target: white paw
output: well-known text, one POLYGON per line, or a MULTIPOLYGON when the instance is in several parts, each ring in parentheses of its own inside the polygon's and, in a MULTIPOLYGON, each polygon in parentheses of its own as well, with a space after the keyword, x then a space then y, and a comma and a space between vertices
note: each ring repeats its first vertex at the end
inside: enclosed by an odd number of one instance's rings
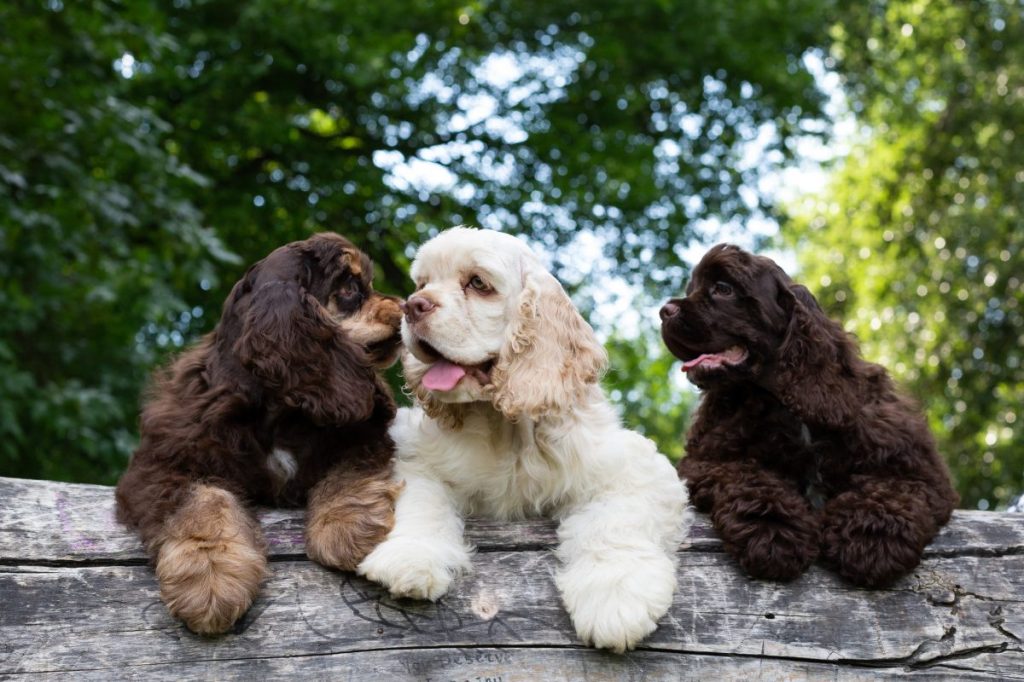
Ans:
POLYGON ((442 548, 414 540, 389 539, 376 547, 357 567, 357 573, 387 588, 393 596, 435 601, 446 593, 453 579, 468 568, 468 556, 462 550, 463 560, 457 556, 460 552, 446 551, 442 548), (445 558, 445 554, 456 554, 445 558))
POLYGON ((586 643, 618 653, 630 650, 657 628, 657 622, 669 609, 675 587, 675 571, 671 560, 662 555, 648 556, 641 563, 630 558, 614 559, 607 557, 598 561, 578 559, 558 575, 557 582, 567 609, 580 639, 586 643))

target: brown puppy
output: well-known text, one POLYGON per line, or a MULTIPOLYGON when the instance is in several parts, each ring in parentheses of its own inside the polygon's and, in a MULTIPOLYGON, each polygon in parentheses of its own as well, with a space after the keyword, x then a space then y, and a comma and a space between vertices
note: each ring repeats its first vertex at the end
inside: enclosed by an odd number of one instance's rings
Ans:
POLYGON ((887 585, 917 566, 924 548, 959 501, 925 420, 915 406, 896 391, 884 368, 861 359, 854 339, 824 314, 807 288, 796 284, 770 259, 750 254, 730 244, 712 248, 696 268, 684 299, 671 299, 661 310, 663 340, 705 394, 687 438, 687 455, 677 468, 688 483, 696 508, 709 513, 728 550, 752 576, 786 581, 797 576, 819 555, 852 583, 871 587, 887 585))
POLYGON ((389 482, 393 445, 386 431, 396 412, 392 395, 376 370, 393 364, 400 346, 400 299, 373 292, 370 260, 345 238, 328 232, 281 247, 251 267, 230 293, 217 327, 157 377, 141 418, 141 442, 116 490, 119 520, 137 529, 155 565, 161 596, 172 613, 198 634, 224 633, 250 607, 266 571, 265 543, 250 504, 293 506, 308 502, 307 549, 310 557, 328 566, 351 571, 392 528, 395 487, 389 482))

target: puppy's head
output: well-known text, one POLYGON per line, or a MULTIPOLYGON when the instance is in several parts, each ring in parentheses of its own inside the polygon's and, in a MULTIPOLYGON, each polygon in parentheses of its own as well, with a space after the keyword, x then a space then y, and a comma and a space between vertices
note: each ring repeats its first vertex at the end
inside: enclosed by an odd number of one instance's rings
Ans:
POLYGON ((773 260, 745 252, 736 246, 721 244, 712 248, 696 267, 683 299, 672 299, 661 308, 662 336, 671 352, 683 361, 683 370, 696 385, 704 388, 751 380, 771 390, 794 412, 813 421, 835 426, 849 422, 858 407, 857 368, 861 363, 855 341, 834 321, 828 318, 805 286, 794 283, 773 260))
POLYGON ((462 403, 490 402, 509 419, 545 417, 571 407, 587 385, 597 382, 606 362, 605 352, 556 279, 547 272, 527 246, 515 237, 498 232, 459 227, 444 232, 420 247, 410 272, 417 288, 406 304, 401 336, 409 352, 403 358, 406 380, 430 415, 458 423, 462 403))
POLYGON ((798 287, 771 259, 750 254, 735 246, 721 244, 712 248, 698 264, 687 287, 685 298, 671 300, 661 308, 662 336, 669 350, 684 362, 683 368, 692 382, 702 387, 743 380, 756 379, 765 369, 775 363, 793 316, 798 287))
POLYGON ((374 370, 393 364, 400 348, 400 299, 375 292, 372 287, 372 265, 367 257, 345 238, 332 233, 325 233, 279 248, 250 268, 226 301, 218 335, 246 370, 258 379, 269 398, 306 412, 317 422, 348 423, 365 419, 372 413, 380 383, 374 370))

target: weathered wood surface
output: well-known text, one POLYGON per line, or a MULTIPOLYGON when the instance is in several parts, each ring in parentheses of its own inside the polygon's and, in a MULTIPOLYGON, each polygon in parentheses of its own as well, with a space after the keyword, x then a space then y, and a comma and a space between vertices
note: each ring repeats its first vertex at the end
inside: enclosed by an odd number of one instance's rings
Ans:
POLYGON ((890 590, 855 590, 818 566, 790 585, 747 579, 724 553, 705 520, 699 521, 687 546, 680 549, 679 586, 671 611, 639 650, 620 657, 580 646, 552 581, 554 529, 550 523, 470 523, 466 533, 478 547, 473 574, 460 579, 438 604, 392 599, 366 580, 321 568, 304 558, 301 512, 272 510, 260 515, 270 544, 271 574, 258 601, 231 634, 216 638, 196 637, 168 615, 157 595, 155 580, 137 540, 114 521, 111 488, 0 478, 0 677, 38 677, 192 679, 259 679, 296 674, 315 679, 547 680, 574 679, 828 679, 855 680, 907 676, 926 679, 1024 679, 1024 515, 960 512, 930 547, 922 566, 890 590))

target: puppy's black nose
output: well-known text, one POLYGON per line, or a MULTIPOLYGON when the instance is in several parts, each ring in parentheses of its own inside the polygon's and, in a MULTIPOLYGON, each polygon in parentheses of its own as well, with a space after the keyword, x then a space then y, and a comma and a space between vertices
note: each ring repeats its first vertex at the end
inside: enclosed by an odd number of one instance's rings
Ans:
POLYGON ((660 308, 659 314, 662 321, 666 321, 671 318, 679 314, 680 310, 679 305, 673 302, 668 302, 660 308))
POLYGON ((412 296, 405 302, 404 307, 405 316, 409 322, 416 322, 425 317, 437 307, 435 303, 424 297, 418 296, 412 296))

